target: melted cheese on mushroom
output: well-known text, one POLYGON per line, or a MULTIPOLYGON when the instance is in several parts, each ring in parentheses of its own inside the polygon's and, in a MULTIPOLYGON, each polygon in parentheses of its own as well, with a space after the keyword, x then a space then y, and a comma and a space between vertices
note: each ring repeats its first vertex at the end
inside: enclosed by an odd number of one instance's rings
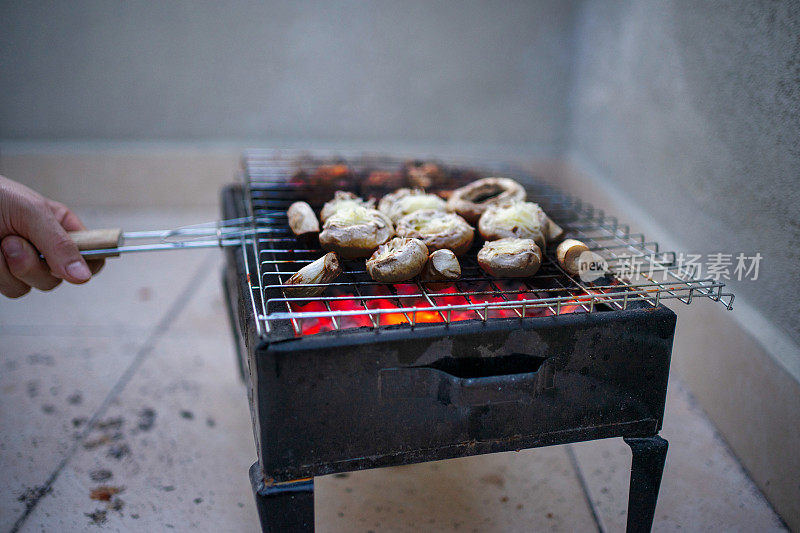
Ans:
POLYGON ((373 208, 373 200, 366 201, 350 192, 340 191, 336 191, 333 199, 325 203, 320 213, 320 218, 323 223, 340 210, 351 207, 356 207, 373 208))
POLYGON ((423 231, 427 234, 447 233, 457 226, 458 222, 456 219, 449 217, 441 217, 443 218, 422 219, 416 220, 413 226, 416 231, 423 231))
POLYGON ((346 205, 327 219, 319 236, 320 245, 324 250, 337 252, 341 258, 348 259, 363 257, 368 257, 380 245, 384 243, 394 235, 394 228, 391 220, 384 214, 376 210, 356 205, 346 205))
POLYGON ((499 277, 527 277, 535 274, 541 263, 541 250, 531 239, 505 238, 494 241, 487 241, 479 252, 477 259, 482 269, 491 275, 499 277))
POLYGON ((380 202, 378 208, 388 216, 395 222, 404 216, 420 210, 428 209, 438 211, 447 211, 446 201, 433 194, 429 194, 420 189, 411 189, 403 188, 385 196, 380 202))
POLYGON ((392 210, 392 218, 398 218, 416 211, 427 209, 433 209, 439 211, 444 211, 446 206, 445 201, 437 196, 430 194, 421 194, 419 195, 410 195, 398 200, 392 210))
POLYGON ((453 213, 426 209, 409 214, 399 220, 396 228, 398 237, 418 238, 424 241, 430 252, 440 249, 450 249, 457 255, 461 255, 467 251, 473 242, 474 234, 473 228, 462 218, 458 215, 453 213))
POLYGON ((534 233, 541 230, 540 218, 539 214, 541 211, 538 205, 533 203, 526 202, 522 203, 517 203, 496 208, 495 213, 495 221, 497 225, 510 228, 516 226, 530 233, 534 233))
POLYGON ((347 202, 341 204, 337 211, 327 219, 325 225, 326 227, 334 225, 345 226, 364 224, 371 222, 377 218, 376 214, 376 210, 364 207, 356 202, 347 202))
POLYGON ((512 202, 514 203, 493 206, 489 206, 479 219, 478 225, 481 235, 487 240, 494 240, 511 237, 533 239, 543 249, 546 240, 544 236, 548 229, 548 220, 546 214, 537 204, 530 202, 512 202))
POLYGON ((530 249, 530 245, 528 241, 524 239, 518 239, 508 238, 506 239, 502 239, 485 243, 484 248, 496 254, 516 254, 530 249))

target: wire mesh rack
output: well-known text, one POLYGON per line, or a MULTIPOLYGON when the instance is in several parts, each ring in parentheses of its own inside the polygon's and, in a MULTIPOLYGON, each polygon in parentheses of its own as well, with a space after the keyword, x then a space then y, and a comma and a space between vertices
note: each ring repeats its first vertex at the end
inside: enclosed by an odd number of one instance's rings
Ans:
POLYGON ((566 236, 580 240, 608 263, 609 273, 589 283, 567 273, 556 260, 554 246, 544 252, 540 269, 532 278, 497 278, 486 275, 476 263, 480 241, 461 259, 462 278, 448 285, 415 281, 390 284, 374 282, 366 272, 364 260, 342 261, 343 273, 336 281, 324 285, 325 293, 314 297, 287 297, 281 286, 295 272, 324 253, 318 246, 296 238, 288 227, 286 210, 293 201, 305 200, 317 209, 339 188, 362 194, 371 171, 397 172, 410 157, 363 154, 281 151, 248 151, 243 158, 243 182, 249 216, 261 231, 256 238, 242 238, 242 251, 258 333, 262 336, 279 332, 285 336, 299 336, 357 328, 378 329, 391 326, 412 327, 425 323, 449 324, 460 320, 527 319, 571 313, 590 313, 658 306, 662 301, 675 300, 688 304, 698 298, 711 299, 732 310, 733 294, 724 291, 725 284, 715 279, 697 279, 692 270, 678 261, 676 252, 660 250, 659 245, 582 200, 565 194, 513 165, 465 159, 434 161, 454 177, 451 186, 460 186, 478 177, 500 175, 518 180, 526 189, 529 201, 535 201, 566 232, 566 236), (343 181, 321 185, 308 178, 321 165, 341 165, 348 170, 343 181))

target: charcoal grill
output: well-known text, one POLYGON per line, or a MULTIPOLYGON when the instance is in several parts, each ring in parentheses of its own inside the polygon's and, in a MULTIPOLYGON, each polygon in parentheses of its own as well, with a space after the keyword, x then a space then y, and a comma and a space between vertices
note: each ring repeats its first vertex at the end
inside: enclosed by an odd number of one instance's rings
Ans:
POLYGON ((229 248, 223 277, 242 375, 247 384, 259 461, 249 471, 264 531, 304 531, 313 529, 313 477, 326 474, 622 436, 633 451, 627 530, 650 530, 668 443, 657 435, 662 424, 676 315, 661 303, 672 299, 688 304, 701 297, 732 307, 733 297, 718 280, 696 279, 674 257, 593 206, 561 193, 515 166, 479 161, 439 161, 449 176, 448 188, 482 176, 499 175, 515 178, 569 236, 582 240, 613 267, 638 262, 640 268, 627 275, 607 275, 589 283, 564 272, 549 249, 544 255, 542 268, 534 277, 521 280, 486 277, 475 261, 478 245, 462 259, 462 279, 448 288, 415 282, 386 285, 371 281, 362 261, 344 261, 344 273, 317 298, 286 297, 280 286, 291 274, 323 254, 316 245, 295 239, 288 228, 285 211, 291 202, 304 199, 317 209, 340 187, 365 195, 391 192, 365 179, 372 170, 396 171, 406 158, 373 155, 253 151, 244 155, 241 181, 223 189, 223 219, 247 218, 270 231, 243 235, 239 246, 229 248), (308 179, 321 164, 343 163, 351 170, 340 182, 319 184, 308 179))

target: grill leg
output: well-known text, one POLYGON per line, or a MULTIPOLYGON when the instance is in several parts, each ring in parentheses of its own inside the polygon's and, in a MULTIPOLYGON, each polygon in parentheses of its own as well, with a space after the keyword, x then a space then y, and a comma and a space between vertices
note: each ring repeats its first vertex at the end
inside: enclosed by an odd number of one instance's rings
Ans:
POLYGON ((232 332, 233 339, 235 346, 235 353, 240 377, 243 382, 247 382, 247 376, 245 372, 244 361, 244 356, 237 327, 237 315, 233 305, 232 288, 228 276, 227 270, 224 267, 222 273, 223 296, 228 317, 232 332))
POLYGON ((652 526, 668 445, 668 441, 656 435, 648 438, 625 438, 624 440, 630 447, 632 451, 632 467, 630 481, 629 499, 626 531, 630 533, 649 532, 652 526))
POLYGON ((253 488, 262 531, 266 533, 301 533, 314 531, 314 484, 312 479, 268 487, 264 485, 264 476, 257 461, 250 469, 250 478, 253 488))

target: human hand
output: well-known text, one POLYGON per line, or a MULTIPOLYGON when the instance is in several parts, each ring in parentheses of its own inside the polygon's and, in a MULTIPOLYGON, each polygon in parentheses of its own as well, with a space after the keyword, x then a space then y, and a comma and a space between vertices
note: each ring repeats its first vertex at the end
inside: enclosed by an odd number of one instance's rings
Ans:
POLYGON ((45 291, 52 290, 64 279, 71 283, 78 284, 87 282, 104 265, 102 260, 85 261, 66 232, 85 229, 79 218, 63 204, 46 198, 25 186, 0 175, 0 285, 0 293, 11 298, 18 298, 29 292, 32 287, 45 291), (40 259, 40 252, 44 259, 40 259))

